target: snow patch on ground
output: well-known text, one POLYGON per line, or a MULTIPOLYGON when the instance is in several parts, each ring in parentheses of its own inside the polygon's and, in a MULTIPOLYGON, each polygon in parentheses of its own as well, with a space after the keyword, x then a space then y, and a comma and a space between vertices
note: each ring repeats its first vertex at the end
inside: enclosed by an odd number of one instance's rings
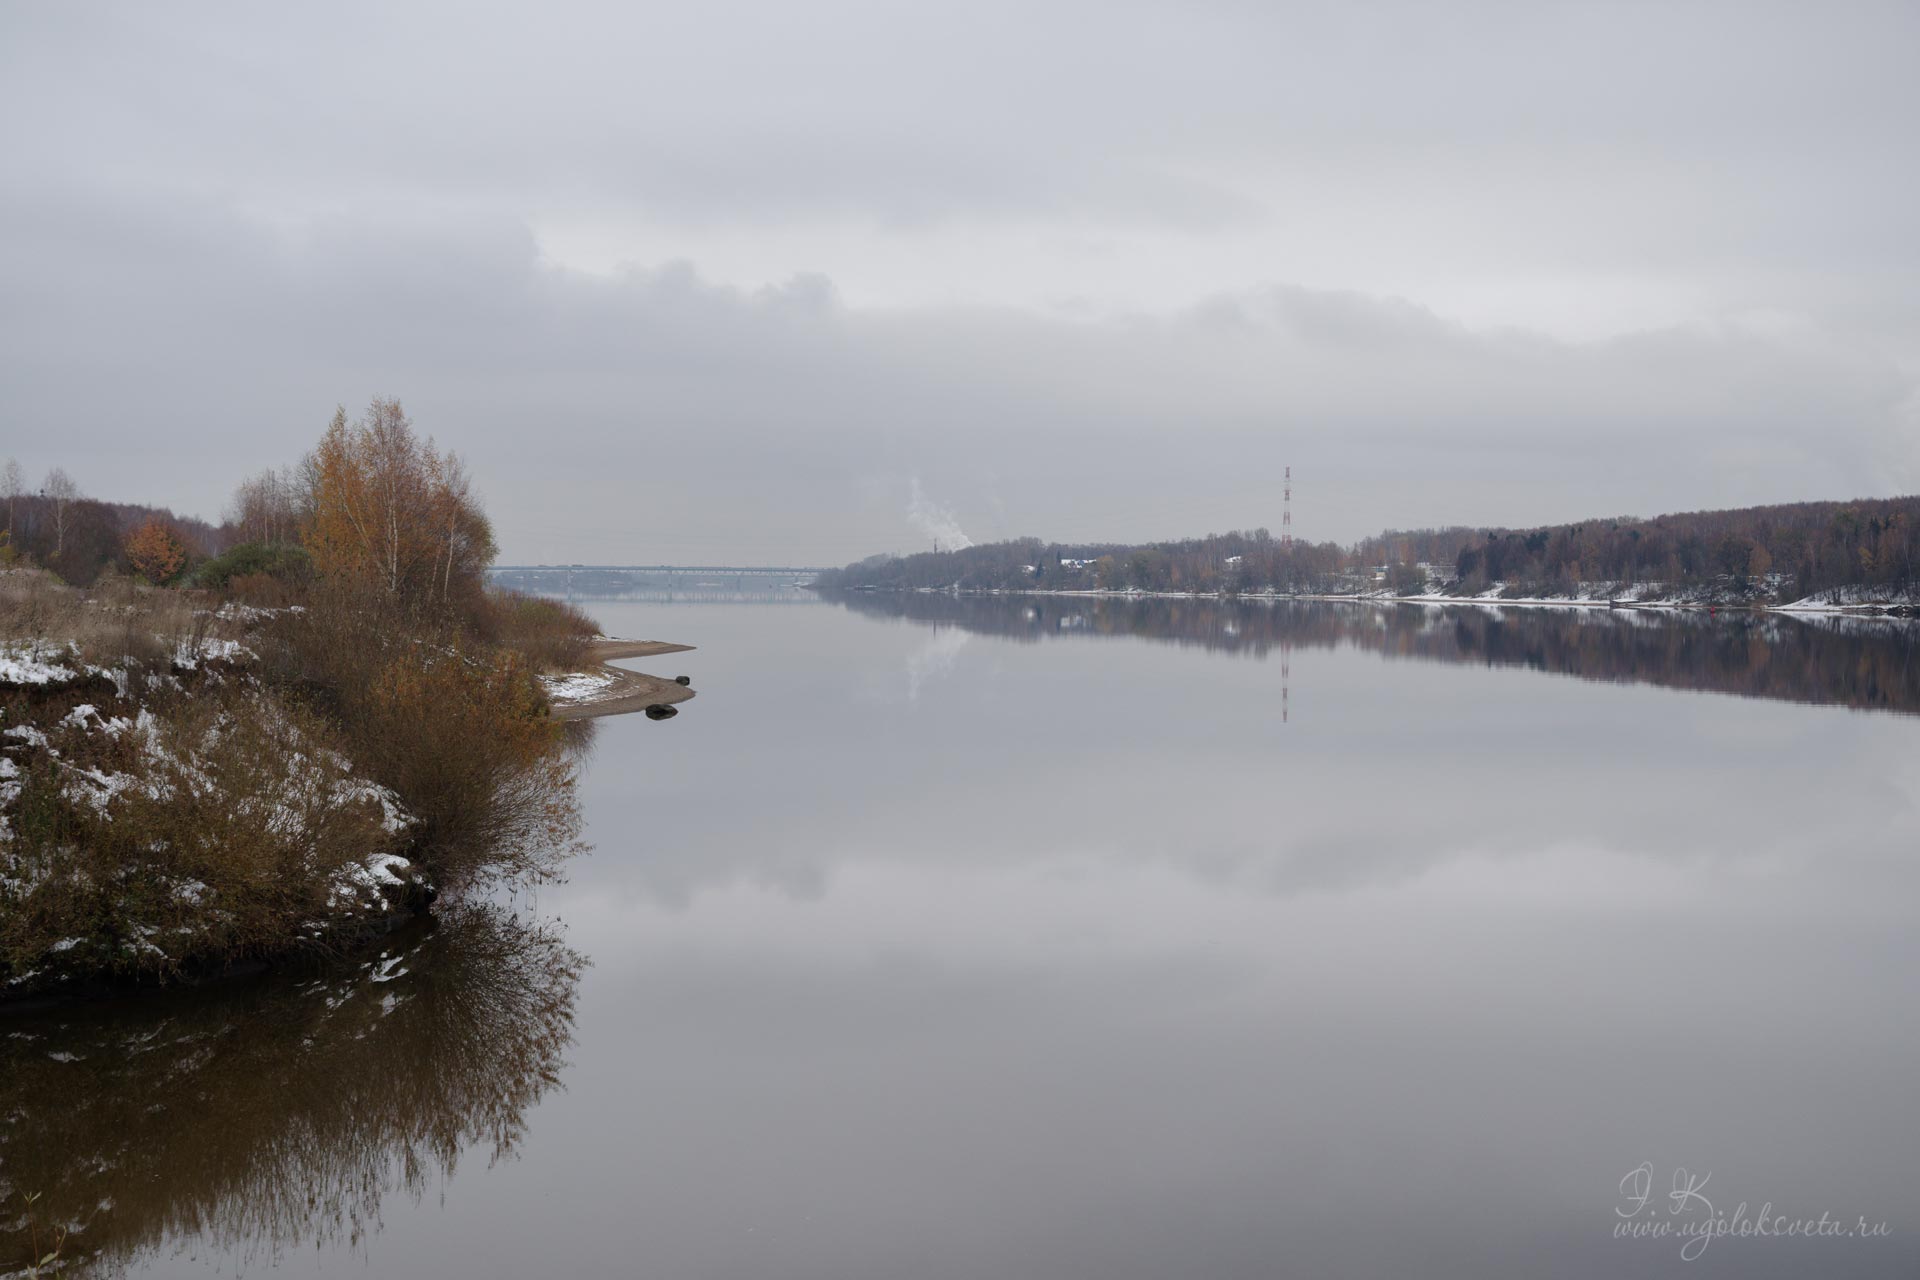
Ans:
POLYGON ((1920 604, 1920 600, 1897 588, 1889 587, 1850 586, 1819 592, 1779 607, 1782 611, 1823 612, 1872 607, 1890 608, 1920 604))
MULTIPOLYGON (((112 681, 121 697, 129 692, 129 678, 126 661, 104 666, 81 661, 77 646, 14 641, 0 643, 0 685, 29 686, 51 686, 68 684, 93 675, 112 681)), ((259 655, 235 639, 208 636, 175 640, 172 664, 181 670, 195 670, 208 661, 237 663, 254 660, 259 655)))
POLYGON ((330 898, 337 905, 349 905, 358 902, 363 893, 379 894, 382 888, 403 886, 407 882, 398 872, 411 870, 411 861, 399 854, 373 854, 359 864, 349 864, 336 873, 332 882, 330 898))
POLYGON ((556 704, 574 704, 591 702, 605 696, 617 682, 617 677, 610 674, 581 672, 558 676, 541 676, 540 681, 550 701, 556 704))
POLYGON ((253 606, 235 601, 229 601, 213 612, 213 616, 223 621, 236 622, 246 626, 280 615, 305 611, 302 606, 288 606, 280 608, 253 606))
POLYGON ((205 637, 197 639, 182 639, 176 646, 172 661, 176 667, 189 670, 197 669, 202 662, 211 661, 239 662, 257 657, 255 653, 235 640, 215 637, 205 637))
POLYGON ((397 834, 411 824, 413 819, 402 807, 396 792, 365 779, 347 778, 336 783, 331 794, 335 803, 346 804, 370 801, 378 804, 382 811, 381 825, 385 831, 397 834))
POLYGON ((134 727, 134 722, 124 717, 108 717, 92 704, 84 703, 76 706, 58 723, 60 727, 74 727, 90 732, 97 728, 112 737, 118 737, 134 727))
POLYGON ((4 736, 18 739, 30 746, 46 748, 49 740, 46 734, 35 725, 20 725, 4 729, 4 736))
POLYGON ((29 685, 43 685, 67 683, 79 678, 80 672, 61 661, 69 656, 67 650, 37 644, 15 645, 0 648, 0 684, 29 685))

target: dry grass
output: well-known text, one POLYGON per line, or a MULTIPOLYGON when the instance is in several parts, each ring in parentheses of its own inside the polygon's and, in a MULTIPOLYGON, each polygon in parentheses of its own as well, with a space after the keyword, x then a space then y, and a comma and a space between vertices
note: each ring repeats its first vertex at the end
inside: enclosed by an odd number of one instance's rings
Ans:
POLYGON ((0 573, 0 645, 20 646, 33 645, 75 651, 83 661, 100 666, 166 662, 184 643, 196 648, 221 629, 201 598, 185 592, 161 589, 118 575, 102 575, 90 589, 71 588, 46 571, 17 569, 0 573))

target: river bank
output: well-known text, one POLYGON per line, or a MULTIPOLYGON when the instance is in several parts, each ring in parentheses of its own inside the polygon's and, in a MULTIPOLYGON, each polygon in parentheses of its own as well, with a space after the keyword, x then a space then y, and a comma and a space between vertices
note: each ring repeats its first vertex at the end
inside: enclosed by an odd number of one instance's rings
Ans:
POLYGON ((1435 590, 1403 596, 1387 591, 1341 593, 1237 592, 1194 592, 1126 590, 1085 590, 859 587, 830 589, 827 593, 1039 597, 1124 600, 1131 599, 1229 600, 1275 603, 1290 600, 1337 603, 1493 607, 1535 607, 1717 612, 1758 612, 1799 615, 1920 617, 1920 605, 1901 601, 1848 600, 1827 603, 1815 597, 1778 605, 1750 599, 1639 599, 1620 596, 1504 596, 1494 593, 1451 595, 1435 590))
POLYGON ((343 951, 417 913, 441 890, 551 879, 580 847, 576 770, 531 671, 590 664, 591 705, 562 708, 561 720, 641 709, 692 696, 680 683, 609 666, 612 660, 674 652, 685 646, 609 639, 591 619, 505 596, 478 596, 461 614, 400 608, 379 593, 319 582, 285 587, 272 606, 121 581, 81 590, 36 569, 0 573, 0 1005, 60 993, 203 981, 303 953, 343 951))
POLYGON ((695 696, 692 687, 673 680, 611 665, 617 660, 650 657, 693 650, 693 646, 661 641, 623 639, 603 636, 595 639, 588 648, 584 669, 563 675, 542 677, 542 683, 551 702, 553 719, 567 721, 631 713, 656 705, 675 705, 695 696))

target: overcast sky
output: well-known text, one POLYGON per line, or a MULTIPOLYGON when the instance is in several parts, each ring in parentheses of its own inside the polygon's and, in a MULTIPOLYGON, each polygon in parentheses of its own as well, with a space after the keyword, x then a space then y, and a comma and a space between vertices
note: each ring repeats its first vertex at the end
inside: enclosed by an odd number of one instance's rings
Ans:
POLYGON ((238 478, 309 448, 335 406, 390 394, 473 466, 509 561, 832 563, 927 545, 927 521, 949 518, 972 537, 1150 538, 1279 523, 1279 471, 1293 464, 1297 534, 1346 541, 1388 525, 1500 524, 1920 489, 1920 5, 1707 3, 1304 5, 1257 3, 707 3, 664 5, 4 5, 0 21, 0 444, 38 476, 63 464, 90 494, 216 516, 238 478))

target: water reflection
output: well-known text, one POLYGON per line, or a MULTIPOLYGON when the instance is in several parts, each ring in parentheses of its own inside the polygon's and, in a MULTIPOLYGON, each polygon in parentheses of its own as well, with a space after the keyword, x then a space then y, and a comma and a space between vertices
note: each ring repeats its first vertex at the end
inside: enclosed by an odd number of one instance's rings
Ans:
POLYGON ((596 752, 598 724, 597 719, 585 719, 563 720, 558 723, 560 745, 571 761, 584 768, 590 763, 596 752))
MULTIPOLYGON (((1778 614, 1497 606, 1362 605, 1328 602, 1101 597, 963 596, 946 593, 836 593, 830 598, 857 614, 914 621, 1029 642, 1064 636, 1132 637, 1263 658, 1276 652, 1287 663, 1293 648, 1349 647, 1424 661, 1522 667, 1588 680, 1637 683, 1863 709, 1920 713, 1920 626, 1899 618, 1793 616, 1778 614)), ((927 677, 917 668, 908 677, 916 690, 927 677)))
POLYGON ((393 936, 376 953, 343 968, 12 1018, 0 1026, 0 1275, 28 1266, 35 1236, 43 1253, 63 1230, 62 1265, 116 1272, 170 1240, 195 1239, 251 1257, 276 1258, 292 1244, 357 1245, 379 1225, 383 1198, 399 1190, 414 1198, 475 1147, 495 1161, 514 1152, 524 1133, 526 1113, 556 1082, 569 1044, 583 959, 549 929, 521 922, 490 906, 468 906, 393 936))
MULTIPOLYGON (((368 971, 268 995, 184 993, 214 1013, 133 1005, 23 1050, 0 1020, 1 1166, 17 1188, 48 1186, 50 1217, 90 1222, 86 1256, 160 1276, 230 1274, 296 1239, 311 1240, 320 1275, 778 1276, 798 1280, 1340 1276, 1862 1276, 1915 1273, 1913 1076, 1920 1070, 1920 1021, 1904 1016, 1920 954, 1920 866, 1904 836, 1920 813, 1919 722, 1759 699, 1672 697, 1605 615, 1512 613, 1498 636, 1466 614, 1334 606, 1224 606, 1203 602, 919 599, 907 610, 610 605, 595 611, 609 633, 685 640, 701 708, 664 735, 637 716, 599 719, 581 798, 597 850, 541 898, 595 964, 573 985, 579 957, 505 936, 530 959, 472 965, 447 929, 384 984, 368 971), (1714 1203, 1891 1222, 1886 1241, 1723 1241, 1701 1261, 1612 1236, 1621 1177, 1644 1162, 1711 1173, 1714 1203), (1589 653, 1616 642, 1639 688, 1536 678, 1533 667, 1613 678, 1589 653), (461 1151, 469 1153, 444 1196, 409 1197, 461 1151), (1467 644, 1470 665, 1382 661, 1467 644), (389 989, 458 1005, 378 1013, 389 989), (1297 647, 1293 724, 1281 728, 1286 645, 1297 647), (1067 629, 1135 637, 1140 643, 1037 643, 1067 629), (565 1088, 536 1097, 566 1055, 565 1088), (496 1146, 522 1157, 483 1172, 496 1146)), ((1784 618, 1764 669, 1859 657, 1784 618)), ((1747 620, 1651 617, 1676 655, 1747 620)), ((1813 690, 1868 687, 1856 671, 1804 678, 1813 690)))

